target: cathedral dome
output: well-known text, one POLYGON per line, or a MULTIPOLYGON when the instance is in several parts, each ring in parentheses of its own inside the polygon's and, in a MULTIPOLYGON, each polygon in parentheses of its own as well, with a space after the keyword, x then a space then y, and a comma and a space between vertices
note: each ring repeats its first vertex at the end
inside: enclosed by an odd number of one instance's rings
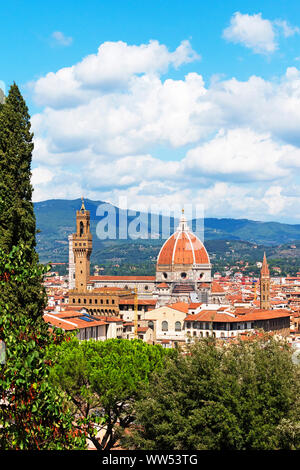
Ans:
POLYGON ((157 261, 157 266, 176 265, 189 265, 210 264, 209 256, 204 246, 197 236, 190 231, 183 213, 180 222, 175 233, 169 237, 160 250, 157 261))

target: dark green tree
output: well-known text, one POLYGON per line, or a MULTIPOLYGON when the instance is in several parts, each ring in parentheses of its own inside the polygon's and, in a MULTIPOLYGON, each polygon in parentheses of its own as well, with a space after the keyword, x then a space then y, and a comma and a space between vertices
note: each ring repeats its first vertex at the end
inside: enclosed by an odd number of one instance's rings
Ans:
POLYGON ((148 344, 140 340, 111 339, 104 341, 86 341, 80 342, 75 338, 67 343, 63 343, 59 349, 59 359, 51 373, 53 385, 63 391, 69 408, 75 416, 80 416, 82 420, 81 430, 84 425, 89 438, 98 450, 110 450, 116 445, 126 429, 130 427, 135 417, 134 405, 138 391, 142 384, 147 384, 154 371, 162 368, 164 358, 167 353, 161 346, 148 344), (96 437, 97 432, 100 432, 100 437, 96 437))
POLYGON ((82 449, 86 448, 86 437, 84 431, 79 430, 74 426, 73 417, 64 407, 62 398, 57 391, 51 385, 49 377, 53 361, 48 352, 58 344, 66 340, 65 334, 59 330, 52 334, 48 331, 48 326, 41 315, 35 319, 27 313, 26 308, 22 309, 14 303, 13 292, 19 289, 20 285, 25 286, 29 280, 38 279, 45 270, 40 266, 33 266, 25 260, 23 246, 13 248, 8 255, 0 248, 0 290, 4 289, 8 294, 6 301, 0 296, 0 339, 3 351, 5 345, 5 356, 0 365, 0 450, 41 450, 82 449))
POLYGON ((214 341, 203 340, 191 347, 186 354, 179 354, 175 360, 169 360, 163 371, 155 374, 154 379, 148 388, 143 391, 141 398, 136 404, 136 428, 123 444, 130 448, 148 450, 271 450, 285 448, 299 448, 300 427, 299 416, 294 409, 299 397, 299 382, 297 378, 296 369, 291 360, 291 353, 286 344, 278 342, 268 336, 249 342, 242 341, 226 347, 218 347, 214 341))
MULTIPOLYGON (((38 256, 35 249, 36 243, 36 222, 32 200, 31 167, 33 144, 33 136, 31 129, 30 118, 26 104, 16 84, 13 84, 10 88, 8 95, 0 109, 0 247, 8 255, 13 248, 22 244, 24 260, 34 267, 38 262, 38 256)), ((38 318, 45 303, 45 293, 42 287, 41 279, 33 278, 27 280, 26 286, 21 285, 14 293, 14 303, 22 309, 26 306, 28 314, 38 318)), ((0 294, 7 298, 7 294, 5 286, 0 294)))
POLYGON ((65 411, 60 397, 49 381, 51 362, 48 351, 54 341, 65 341, 63 332, 56 332, 54 336, 48 332, 48 325, 44 322, 43 314, 46 298, 42 283, 45 268, 39 264, 35 246, 36 227, 32 201, 31 170, 31 162, 33 146, 30 128, 30 119, 26 105, 17 87, 14 83, 0 110, 0 338, 2 346, 5 345, 5 361, 0 366, 0 448, 33 450, 40 449, 61 449, 84 448, 86 443, 85 435, 74 428, 72 416, 65 411))

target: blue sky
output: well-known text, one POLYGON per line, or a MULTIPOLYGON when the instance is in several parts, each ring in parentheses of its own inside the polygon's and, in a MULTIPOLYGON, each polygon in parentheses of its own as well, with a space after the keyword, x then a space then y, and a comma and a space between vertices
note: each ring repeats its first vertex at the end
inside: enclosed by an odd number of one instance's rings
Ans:
POLYGON ((1 57, 0 80, 7 90, 14 80, 20 87, 29 107, 35 138, 33 165, 34 200, 58 197, 77 198, 82 194, 93 199, 107 200, 118 205, 120 197, 127 198, 129 206, 147 208, 151 205, 202 204, 206 217, 232 217, 300 223, 299 199, 300 195, 300 6, 298 1, 250 1, 214 0, 208 1, 90 1, 12 1, 1 4, 1 57))

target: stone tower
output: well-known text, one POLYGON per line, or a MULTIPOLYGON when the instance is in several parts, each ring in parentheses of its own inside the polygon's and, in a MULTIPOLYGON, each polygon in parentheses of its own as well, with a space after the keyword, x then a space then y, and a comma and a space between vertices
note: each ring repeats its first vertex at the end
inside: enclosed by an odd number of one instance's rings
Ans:
POLYGON ((87 284, 89 280, 90 272, 90 257, 92 250, 92 235, 90 231, 90 212, 85 209, 83 198, 82 199, 82 205, 80 210, 76 212, 76 233, 72 235, 72 246, 74 255, 75 271, 75 288, 77 291, 84 292, 87 290, 87 284))
POLYGON ((263 262, 260 275, 260 308, 266 310, 270 309, 270 275, 265 252, 264 255, 263 262))

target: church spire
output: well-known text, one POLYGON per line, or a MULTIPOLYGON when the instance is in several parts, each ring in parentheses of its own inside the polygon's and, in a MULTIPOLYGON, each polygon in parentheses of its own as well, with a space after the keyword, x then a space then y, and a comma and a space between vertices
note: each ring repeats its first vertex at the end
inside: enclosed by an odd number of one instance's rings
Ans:
POLYGON ((268 276, 269 276, 269 270, 266 257, 266 253, 264 251, 264 254, 262 266, 261 271, 261 275, 268 276))

